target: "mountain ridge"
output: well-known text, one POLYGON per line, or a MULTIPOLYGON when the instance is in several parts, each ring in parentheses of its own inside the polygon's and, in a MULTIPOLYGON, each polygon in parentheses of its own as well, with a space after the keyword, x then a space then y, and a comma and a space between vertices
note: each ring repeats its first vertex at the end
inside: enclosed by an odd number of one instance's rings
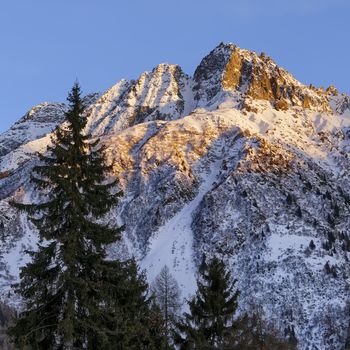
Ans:
MULTIPOLYGON (((303 85, 265 55, 243 50, 232 44, 221 43, 202 60, 192 77, 186 75, 178 65, 162 64, 133 81, 122 80, 105 92, 88 97, 85 115, 88 120, 86 132, 102 140, 113 169, 111 175, 119 178, 124 194, 119 207, 114 209, 104 220, 112 225, 127 224, 122 243, 110 247, 110 255, 122 257, 135 255, 143 268, 147 269, 150 282, 165 263, 183 287, 183 297, 193 292, 196 269, 203 255, 218 255, 224 259, 238 280, 242 305, 254 302, 264 307, 267 317, 276 323, 282 331, 295 333, 301 349, 341 349, 345 342, 349 320, 345 303, 349 300, 350 269, 347 262, 350 257, 349 217, 350 193, 348 189, 349 177, 350 101, 348 96, 339 94, 333 86, 325 90, 303 85), (311 239, 316 247, 310 248, 311 239)), ((63 119, 65 105, 44 103, 36 107, 8 131, 0 135, 0 196, 1 228, 0 280, 3 300, 21 307, 8 286, 18 278, 18 268, 26 262, 25 248, 36 244, 35 231, 22 214, 18 215, 8 202, 12 199, 28 202, 39 200, 29 181, 29 174, 37 161, 35 152, 44 152, 50 141, 50 133, 63 119)))

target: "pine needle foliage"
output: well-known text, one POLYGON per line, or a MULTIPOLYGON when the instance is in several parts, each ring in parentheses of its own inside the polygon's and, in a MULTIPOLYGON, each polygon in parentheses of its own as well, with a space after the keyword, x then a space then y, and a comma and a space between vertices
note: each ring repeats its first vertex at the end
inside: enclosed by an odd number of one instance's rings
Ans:
POLYGON ((195 296, 188 302, 189 308, 189 312, 184 314, 184 320, 178 324, 178 331, 175 337, 175 341, 183 350, 196 349, 222 349, 235 330, 234 315, 237 308, 237 299, 240 293, 235 288, 236 280, 233 280, 230 273, 226 268, 224 262, 215 256, 208 264, 202 264, 199 277, 197 283, 198 288, 195 296))
POLYGON ((40 163, 33 169, 32 182, 40 196, 40 203, 25 204, 13 203, 17 208, 27 213, 29 218, 38 230, 40 239, 37 250, 29 252, 32 260, 20 272, 21 282, 15 286, 16 292, 21 296, 25 304, 24 311, 16 324, 9 333, 15 344, 21 349, 28 345, 32 349, 109 349, 111 332, 104 306, 107 298, 112 294, 117 285, 109 283, 110 278, 120 266, 119 262, 106 261, 106 245, 118 240, 121 228, 111 228, 98 222, 116 203, 120 193, 115 193, 116 181, 106 182, 106 176, 111 169, 106 163, 104 147, 100 145, 99 140, 91 141, 90 135, 83 134, 86 123, 80 87, 75 83, 68 97, 69 109, 65 115, 65 122, 55 130, 46 154, 39 156, 40 163))

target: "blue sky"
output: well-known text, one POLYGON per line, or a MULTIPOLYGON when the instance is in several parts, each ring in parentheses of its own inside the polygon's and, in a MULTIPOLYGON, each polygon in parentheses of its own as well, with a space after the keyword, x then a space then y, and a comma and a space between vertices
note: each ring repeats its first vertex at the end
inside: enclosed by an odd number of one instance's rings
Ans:
POLYGON ((187 73, 191 75, 202 58, 220 42, 232 42, 244 48, 267 53, 302 82, 319 86, 335 85, 342 92, 350 93, 350 27, 349 22, 350 0, 143 0, 0 0, 0 132, 5 130, 25 113, 30 107, 43 101, 64 101, 73 81, 78 78, 85 93, 105 90, 122 78, 132 79, 161 62, 179 63, 187 73))

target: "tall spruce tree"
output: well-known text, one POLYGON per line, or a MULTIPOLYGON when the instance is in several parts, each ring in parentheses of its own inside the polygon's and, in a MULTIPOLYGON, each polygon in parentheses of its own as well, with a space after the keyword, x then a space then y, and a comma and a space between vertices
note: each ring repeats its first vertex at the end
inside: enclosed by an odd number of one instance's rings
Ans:
POLYGON ((84 134, 86 120, 83 115, 84 107, 79 86, 76 82, 68 96, 69 108, 65 115, 65 122, 55 130, 46 154, 40 156, 40 164, 33 169, 32 181, 41 194, 41 203, 29 204, 14 204, 21 210, 25 211, 38 230, 40 239, 37 251, 28 252, 33 260, 20 271, 21 282, 14 288, 24 300, 25 308, 18 321, 9 333, 17 347, 22 348, 28 345, 32 349, 111 349, 110 340, 115 331, 111 327, 110 313, 105 310, 106 300, 116 293, 117 283, 111 283, 112 277, 121 267, 119 261, 106 261, 106 246, 118 239, 120 230, 108 227, 97 222, 115 203, 119 193, 110 194, 115 182, 106 183, 106 175, 110 169, 106 164, 103 147, 99 145, 99 140, 91 142, 89 136, 84 134))
POLYGON ((178 331, 175 337, 175 341, 183 350, 196 349, 224 349, 227 343, 235 330, 235 325, 233 318, 237 308, 237 299, 239 295, 239 291, 235 290, 235 286, 236 280, 232 280, 231 274, 226 268, 224 262, 215 257, 207 264, 202 263, 202 268, 197 283, 198 288, 195 296, 188 302, 189 308, 189 313, 184 313, 184 320, 178 324, 178 331))

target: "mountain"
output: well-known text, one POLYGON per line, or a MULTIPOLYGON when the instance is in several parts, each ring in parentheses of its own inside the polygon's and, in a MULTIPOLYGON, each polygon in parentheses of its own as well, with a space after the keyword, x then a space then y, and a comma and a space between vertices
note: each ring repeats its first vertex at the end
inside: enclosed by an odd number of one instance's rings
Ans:
MULTIPOLYGON (((350 223, 350 162, 348 157, 350 146, 350 98, 331 87, 326 89, 303 85, 265 54, 241 49, 234 45, 221 43, 201 61, 191 78, 178 65, 160 64, 150 72, 145 72, 136 80, 122 80, 102 94, 93 94, 86 97, 87 132, 94 138, 99 137, 106 146, 108 158, 113 167, 110 176, 119 178, 124 195, 120 203, 105 219, 110 225, 126 224, 123 241, 109 248, 110 257, 136 256, 151 282, 166 263, 178 281, 186 297, 195 291, 195 274, 203 256, 218 255, 226 261, 238 282, 242 312, 252 304, 262 305, 268 319, 274 322, 286 335, 298 338, 299 350, 342 350, 347 340, 350 317, 348 307, 350 288, 350 237, 348 228, 350 223)), ((1 241, 0 270, 1 295, 4 301, 20 309, 21 305, 9 286, 18 279, 19 268, 29 260, 24 250, 37 244, 37 234, 24 215, 16 212, 9 204, 12 199, 25 202, 38 201, 38 196, 29 182, 31 169, 37 162, 37 152, 45 152, 52 130, 62 122, 66 105, 62 103, 43 103, 35 107, 0 137, 0 237, 1 241)))

